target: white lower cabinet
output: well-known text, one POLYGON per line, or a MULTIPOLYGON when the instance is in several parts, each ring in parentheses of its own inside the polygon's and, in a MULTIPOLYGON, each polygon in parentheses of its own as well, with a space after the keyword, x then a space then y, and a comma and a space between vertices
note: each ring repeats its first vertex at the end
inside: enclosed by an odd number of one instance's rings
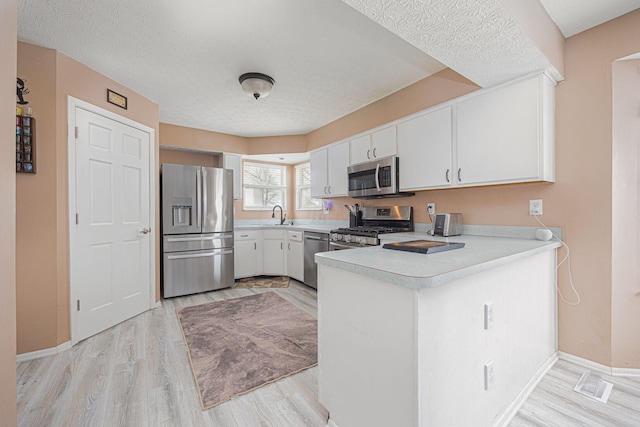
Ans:
POLYGON ((286 273, 284 242, 285 238, 285 229, 267 229, 263 231, 263 251, 264 249, 263 258, 264 262, 263 267, 263 274, 268 275, 285 275, 286 273))
POLYGON ((287 275, 301 282, 304 280, 304 261, 302 231, 287 231, 286 246, 286 257, 287 275))
POLYGON ((263 239, 261 230, 250 230, 248 231, 238 231, 234 233, 235 237, 234 242, 234 275, 235 279, 254 276, 263 274, 263 239))

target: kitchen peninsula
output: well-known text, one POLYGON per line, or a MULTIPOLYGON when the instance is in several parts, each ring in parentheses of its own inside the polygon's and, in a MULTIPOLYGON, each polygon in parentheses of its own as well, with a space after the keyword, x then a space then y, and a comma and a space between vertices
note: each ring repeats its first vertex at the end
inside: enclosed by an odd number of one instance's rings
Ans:
POLYGON ((341 427, 362 426, 489 426, 503 423, 510 415, 515 401, 550 367, 557 357, 556 254, 559 243, 523 239, 471 236, 436 238, 420 233, 395 234, 396 239, 423 239, 466 243, 464 248, 426 255, 385 249, 381 246, 317 254, 318 274, 319 366, 319 399, 330 412, 330 424, 341 427))

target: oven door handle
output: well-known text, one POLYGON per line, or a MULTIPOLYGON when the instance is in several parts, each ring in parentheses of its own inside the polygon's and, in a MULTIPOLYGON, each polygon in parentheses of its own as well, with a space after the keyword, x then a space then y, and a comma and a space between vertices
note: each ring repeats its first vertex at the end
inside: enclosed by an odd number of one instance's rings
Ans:
POLYGON ((355 246, 346 244, 342 244, 335 242, 330 242, 330 244, 329 246, 330 250, 340 250, 351 249, 355 249, 362 246, 355 246))
POLYGON ((381 190, 379 182, 379 172, 380 166, 379 162, 376 166, 375 178, 376 186, 378 192, 381 192, 381 190))

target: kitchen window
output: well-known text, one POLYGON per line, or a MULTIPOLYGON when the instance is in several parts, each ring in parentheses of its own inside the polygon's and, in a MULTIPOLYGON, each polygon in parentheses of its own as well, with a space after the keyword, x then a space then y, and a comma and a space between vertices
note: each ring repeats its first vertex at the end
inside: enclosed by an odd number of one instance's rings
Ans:
POLYGON ((286 166, 274 164, 245 162, 243 164, 243 208, 246 210, 271 210, 276 203, 286 209, 286 187, 287 179, 286 166))
POLYGON ((322 206, 320 199, 315 199, 311 197, 310 163, 306 163, 295 166, 295 172, 296 210, 320 210, 322 206))

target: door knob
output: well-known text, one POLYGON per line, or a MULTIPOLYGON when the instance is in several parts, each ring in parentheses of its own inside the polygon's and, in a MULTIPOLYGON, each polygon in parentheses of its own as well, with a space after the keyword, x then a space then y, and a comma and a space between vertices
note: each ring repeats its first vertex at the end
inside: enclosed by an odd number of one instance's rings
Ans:
POLYGON ((151 228, 141 228, 143 229, 139 229, 139 233, 141 234, 145 234, 145 235, 151 232, 151 228))

